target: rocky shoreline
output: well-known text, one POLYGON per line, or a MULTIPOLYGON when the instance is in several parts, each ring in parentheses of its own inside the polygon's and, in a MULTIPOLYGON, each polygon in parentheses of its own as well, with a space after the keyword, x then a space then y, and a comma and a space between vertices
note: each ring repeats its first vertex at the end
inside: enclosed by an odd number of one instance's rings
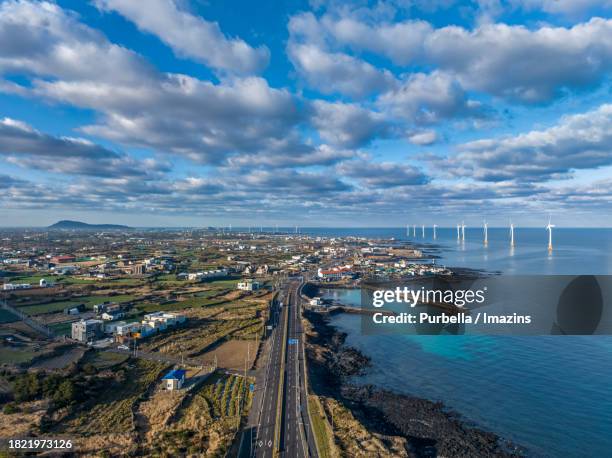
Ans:
POLYGON ((307 311, 303 314, 313 327, 307 338, 307 355, 311 386, 315 394, 336 399, 351 411, 356 418, 372 433, 388 436, 397 436, 405 438, 407 456, 420 457, 446 456, 459 457, 512 457, 525 456, 525 450, 491 432, 484 431, 470 424, 458 414, 446 408, 442 403, 392 392, 373 385, 359 386, 351 383, 350 377, 366 373, 371 360, 356 349, 345 345, 346 335, 328 323, 328 318, 315 312, 307 311))

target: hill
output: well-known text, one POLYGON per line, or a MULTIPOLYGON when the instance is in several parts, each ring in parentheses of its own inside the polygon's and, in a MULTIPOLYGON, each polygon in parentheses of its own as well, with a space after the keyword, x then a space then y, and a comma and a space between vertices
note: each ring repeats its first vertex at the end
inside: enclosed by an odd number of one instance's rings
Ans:
POLYGON ((132 229, 128 226, 123 225, 107 224, 90 224, 82 222, 76 221, 66 220, 62 220, 48 227, 48 229, 89 230, 117 230, 132 229))

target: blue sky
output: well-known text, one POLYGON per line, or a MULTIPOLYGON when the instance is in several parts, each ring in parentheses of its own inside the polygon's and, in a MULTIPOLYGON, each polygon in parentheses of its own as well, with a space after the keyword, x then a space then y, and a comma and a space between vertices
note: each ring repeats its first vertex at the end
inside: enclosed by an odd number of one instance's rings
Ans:
POLYGON ((206 225, 401 226, 408 223, 453 225, 460 219, 505 224, 509 218, 521 225, 542 225, 549 213, 559 226, 609 226, 612 203, 612 104, 610 80, 612 69, 612 3, 608 0, 473 0, 228 2, 195 0, 149 0, 145 3, 128 0, 58 1, 0 0, 0 226, 42 226, 64 218, 141 225, 206 225))

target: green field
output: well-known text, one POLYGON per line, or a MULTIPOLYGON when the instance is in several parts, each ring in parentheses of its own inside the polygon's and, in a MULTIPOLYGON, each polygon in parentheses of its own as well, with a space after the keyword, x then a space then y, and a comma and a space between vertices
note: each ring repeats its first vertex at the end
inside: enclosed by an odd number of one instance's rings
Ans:
POLYGON ((0 347, 0 364, 18 364, 22 363, 27 362, 33 359, 38 353, 29 349, 15 349, 3 347, 0 347))
POLYGON ((49 327, 54 331, 56 335, 60 336, 62 335, 71 336, 72 322, 66 322, 64 323, 59 323, 51 324, 49 327))
POLYGON ((94 304, 102 303, 106 301, 119 302, 117 303, 127 302, 132 300, 137 296, 131 295, 119 295, 115 296, 86 296, 65 301, 54 302, 45 304, 38 304, 19 307, 23 312, 32 315, 57 312, 61 311, 65 308, 84 303, 87 309, 92 309, 94 304))
POLYGON ((100 351, 93 351, 86 354, 82 361, 83 364, 91 364, 99 370, 105 370, 123 363, 129 359, 129 355, 100 351))

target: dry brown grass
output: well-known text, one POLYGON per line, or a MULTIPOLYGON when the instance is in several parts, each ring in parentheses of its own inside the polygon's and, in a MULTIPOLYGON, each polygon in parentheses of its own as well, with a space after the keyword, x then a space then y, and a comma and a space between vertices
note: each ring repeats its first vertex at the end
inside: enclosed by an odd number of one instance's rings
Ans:
POLYGON ((33 432, 37 431, 41 421, 48 408, 48 401, 36 401, 34 402, 23 402, 19 404, 19 412, 8 414, 0 411, 0 438, 5 439, 14 438, 20 436, 29 436, 33 432))
POLYGON ((392 436, 384 436, 371 433, 355 418, 351 412, 336 400, 332 398, 320 397, 321 402, 326 412, 327 417, 331 419, 333 416, 333 430, 335 442, 340 449, 342 456, 361 457, 378 457, 382 458, 401 457, 405 457, 409 456, 405 449, 406 441, 404 438, 392 436))
POLYGON ((254 362, 256 353, 255 340, 251 341, 243 340, 232 340, 222 344, 214 349, 202 355, 202 359, 208 362, 213 362, 216 356, 218 366, 225 369, 244 370, 245 364, 245 360, 248 355, 247 369, 251 368, 254 362))

